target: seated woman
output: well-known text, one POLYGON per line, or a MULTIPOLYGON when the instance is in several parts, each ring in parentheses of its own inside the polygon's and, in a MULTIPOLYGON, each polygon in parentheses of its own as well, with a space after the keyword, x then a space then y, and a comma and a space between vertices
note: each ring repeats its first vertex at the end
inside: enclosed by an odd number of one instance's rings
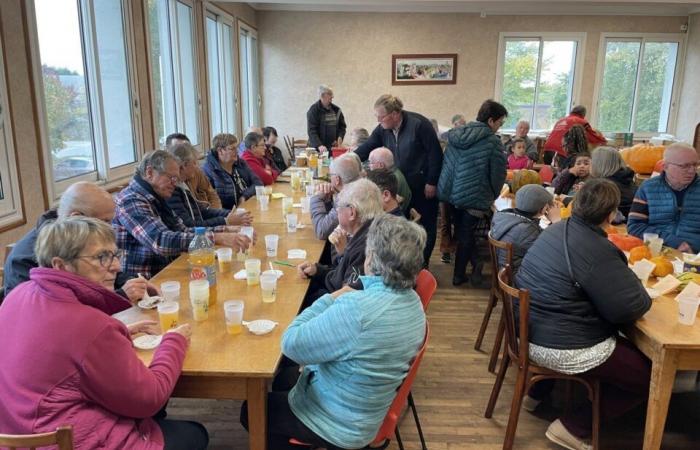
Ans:
POLYGON ((570 167, 559 173, 552 181, 552 185, 555 189, 555 194, 560 195, 573 196, 579 191, 583 184, 588 178, 590 174, 591 157, 589 153, 579 153, 569 157, 570 167))
MULTIPOLYGON (((559 209, 555 204, 553 196, 541 185, 531 184, 519 189, 515 197, 516 207, 496 212, 493 217, 490 233, 491 237, 497 240, 511 243, 513 252, 511 264, 513 271, 517 271, 523 258, 528 250, 539 236, 542 231, 539 223, 541 217, 546 217, 552 224, 560 221, 559 209)), ((506 264, 505 255, 499 251, 499 268, 506 264)))
POLYGON ((618 209, 623 216, 625 221, 629 214, 637 187, 634 182, 635 172, 627 166, 620 155, 619 151, 610 147, 598 147, 593 152, 591 162, 591 168, 590 172, 592 178, 605 178, 616 184, 621 194, 620 204, 618 209))
POLYGON ((266 156, 267 151, 263 135, 256 133, 248 133, 243 140, 245 147, 242 158, 248 165, 258 178, 262 181, 264 185, 270 185, 274 183, 280 172, 274 168, 274 164, 271 159, 266 156))
POLYGON ((262 129, 265 140, 266 150, 266 156, 272 160, 275 169, 280 173, 284 172, 288 166, 280 148, 276 147, 278 136, 277 130, 273 127, 269 126, 262 129))
POLYGON ((235 135, 222 133, 213 137, 212 148, 206 158, 203 170, 216 190, 221 200, 224 209, 234 209, 244 201, 255 195, 255 186, 263 186, 262 182, 251 170, 245 161, 239 159, 237 151, 238 140, 235 135))
POLYGON ((23 434, 50 432, 63 425, 71 425, 78 448, 143 449, 206 449, 209 435, 199 423, 163 419, 164 414, 158 414, 164 407, 179 377, 191 333, 190 325, 184 324, 165 332, 148 368, 142 363, 132 347, 131 336, 137 333, 159 334, 157 322, 145 321, 127 326, 110 316, 131 306, 129 302, 113 292, 114 280, 120 269, 120 251, 116 248, 114 232, 110 225, 99 220, 80 216, 72 216, 43 226, 38 237, 35 250, 39 267, 31 270, 30 280, 14 289, 0 308, 0 339, 6 343, 0 363, 0 392, 7 393, 0 404, 0 428, 4 433, 23 434))
MULTIPOLYGON (((416 354, 425 339, 425 318, 419 297, 412 288, 423 265, 422 253, 426 238, 425 231, 419 226, 399 217, 383 214, 371 224, 366 244, 365 275, 361 277, 364 290, 357 291, 347 288, 325 295, 304 311, 290 324, 282 339, 282 350, 287 357, 304 367, 300 374, 298 366, 286 367, 276 378, 267 400, 268 420, 268 448, 278 450, 300 448, 287 443, 290 437, 328 449, 360 449, 373 440, 416 354)), ((248 424, 247 405, 243 405, 241 419, 245 428, 248 424)))
MULTIPOLYGON (((619 329, 640 319, 651 307, 651 300, 644 287, 628 266, 624 254, 609 241, 604 230, 615 216, 620 196, 618 188, 610 180, 595 179, 587 181, 576 196, 572 217, 547 228, 527 252, 515 277, 516 286, 530 291, 529 348, 530 358, 534 363, 562 373, 590 375, 601 381, 600 410, 604 421, 615 419, 647 398, 650 378, 650 361, 632 344, 618 333, 619 329)), ((551 424, 546 433, 548 439, 566 448, 583 448, 591 430, 591 408, 588 402, 585 407, 572 411, 551 424)), ((533 409, 552 384, 544 381, 533 386, 524 405, 527 409, 533 409)))

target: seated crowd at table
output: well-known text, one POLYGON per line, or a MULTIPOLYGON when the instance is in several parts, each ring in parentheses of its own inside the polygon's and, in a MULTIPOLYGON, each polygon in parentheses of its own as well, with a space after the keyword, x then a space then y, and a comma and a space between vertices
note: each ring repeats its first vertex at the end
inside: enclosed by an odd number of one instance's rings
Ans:
MULTIPOLYGON (((557 173, 548 191, 532 167, 540 159, 525 120, 518 121, 515 135, 504 143, 497 133, 509 115, 504 105, 486 99, 472 122, 456 114, 453 128, 440 138, 426 116, 405 110, 401 99, 386 93, 373 103, 377 126, 370 132, 357 127, 351 131, 351 151, 331 159, 327 182, 317 184, 309 205, 314 237, 329 243, 322 261, 306 260, 297 266, 298 277, 310 280, 300 313, 282 335, 283 362, 268 397, 268 449, 293 448, 290 438, 329 449, 357 449, 372 442, 392 401, 426 335, 426 316, 414 288, 419 271, 430 266, 440 215, 443 262, 454 252, 453 285, 481 287, 483 262, 476 232, 485 222, 492 238, 513 244, 512 268, 515 286, 530 291, 530 359, 538 365, 563 373, 595 376, 601 381, 603 421, 613 419, 642 401, 649 389, 650 361, 618 331, 638 319, 651 307, 649 295, 627 264, 626 256, 605 238, 608 225, 626 222, 630 234, 658 233, 666 245, 685 252, 700 252, 700 187, 697 152, 685 143, 671 144, 664 153, 664 171, 635 188, 634 173, 585 118, 585 108, 578 106, 556 124, 545 147, 557 173), (494 202, 501 197, 510 163, 519 169, 510 182, 509 207, 494 212, 494 202), (561 220, 559 195, 573 198, 572 217, 561 220)), ((99 185, 82 181, 69 186, 60 199, 15 246, 4 266, 4 300, 0 308, 0 341, 11 342, 0 360, 0 391, 15 393, 0 403, 0 432, 26 434, 47 431, 71 423, 78 448, 205 449, 209 435, 200 423, 166 419, 165 408, 183 367, 192 328, 186 323, 166 332, 147 368, 132 349, 131 336, 137 333, 160 334, 158 324, 147 320, 126 326, 112 316, 160 289, 149 281, 187 250, 197 227, 205 227, 214 244, 240 252, 257 240, 241 232, 240 226, 256 225, 254 214, 241 208, 260 186, 275 184, 292 163, 278 147, 275 127, 253 128, 241 138, 227 133, 215 135, 200 167, 200 156, 185 134, 172 133, 163 148, 143 155, 129 184, 113 196, 99 185)), ((324 85, 307 113, 309 146, 327 153, 343 143, 348 125, 330 87, 324 85)), ((545 436, 565 448, 585 448, 591 433, 591 409, 589 403, 552 422, 545 436)), ((530 389, 524 406, 532 411, 552 390, 552 382, 539 382, 530 389)), ((244 402, 241 423, 248 427, 248 411, 244 402)), ((500 268, 507 262, 499 255, 500 268)))

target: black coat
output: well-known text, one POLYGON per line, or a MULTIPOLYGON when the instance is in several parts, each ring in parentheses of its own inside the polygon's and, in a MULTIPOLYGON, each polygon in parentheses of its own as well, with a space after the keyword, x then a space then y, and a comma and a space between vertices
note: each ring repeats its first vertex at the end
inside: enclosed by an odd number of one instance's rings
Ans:
POLYGON ((313 277, 324 281, 324 286, 327 291, 331 293, 339 289, 346 284, 357 289, 361 288, 360 275, 364 275, 365 247, 368 230, 373 220, 368 220, 349 240, 345 250, 342 256, 335 259, 335 263, 333 266, 317 265, 317 274, 313 277))
MULTIPOLYGON (((511 266, 514 272, 517 271, 526 253, 542 232, 542 228, 539 225, 539 220, 527 217, 515 209, 507 209, 495 213, 492 220, 490 233, 493 238, 497 240, 511 243, 513 253, 511 266)), ((505 252, 499 250, 498 255, 498 261, 499 269, 505 265, 505 252)))
POLYGON ((311 105, 307 113, 307 130, 309 139, 308 143, 310 147, 319 148, 322 144, 330 151, 337 139, 345 137, 347 126, 342 112, 339 107, 331 103, 328 108, 324 108, 320 100, 311 105), (330 122, 326 120, 328 114, 334 114, 334 119, 330 122))
POLYGON ((226 218, 231 210, 213 208, 209 207, 205 204, 196 200, 187 186, 177 186, 171 197, 166 200, 167 204, 184 223, 188 227, 213 227, 222 225, 226 225, 226 218))
POLYGON ((604 231, 599 227, 588 224, 575 215, 571 218, 552 225, 543 232, 526 254, 515 277, 517 287, 530 290, 530 307, 529 330, 530 342, 542 346, 559 349, 578 349, 593 346, 616 334, 620 326, 632 323, 641 317, 651 307, 651 299, 637 277, 628 267, 625 255, 609 241, 604 231), (577 289, 568 272, 563 245, 564 230, 568 223, 568 247, 573 276, 582 288, 577 289))
POLYGON ((634 183, 634 171, 628 168, 622 168, 616 172, 616 173, 606 179, 614 182, 620 190, 621 196, 620 204, 618 208, 621 213, 627 218, 629 214, 637 187, 634 183))

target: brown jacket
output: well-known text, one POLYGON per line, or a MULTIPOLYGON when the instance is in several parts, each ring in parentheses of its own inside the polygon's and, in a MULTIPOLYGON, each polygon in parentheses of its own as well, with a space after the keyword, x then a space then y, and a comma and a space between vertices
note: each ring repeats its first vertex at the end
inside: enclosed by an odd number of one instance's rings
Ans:
POLYGON ((199 201, 208 203, 211 208, 222 208, 222 203, 215 189, 211 185, 209 180, 202 170, 198 167, 193 178, 187 181, 186 183, 195 198, 199 201))

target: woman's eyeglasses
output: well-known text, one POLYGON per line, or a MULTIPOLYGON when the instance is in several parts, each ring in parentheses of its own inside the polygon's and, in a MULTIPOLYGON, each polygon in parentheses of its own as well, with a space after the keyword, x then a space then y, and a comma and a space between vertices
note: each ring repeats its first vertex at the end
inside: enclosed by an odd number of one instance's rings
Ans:
POLYGON ((122 250, 118 250, 114 252, 107 250, 99 253, 95 255, 89 255, 77 256, 76 259, 90 259, 97 260, 102 267, 106 269, 110 268, 115 258, 121 259, 123 252, 122 250))

